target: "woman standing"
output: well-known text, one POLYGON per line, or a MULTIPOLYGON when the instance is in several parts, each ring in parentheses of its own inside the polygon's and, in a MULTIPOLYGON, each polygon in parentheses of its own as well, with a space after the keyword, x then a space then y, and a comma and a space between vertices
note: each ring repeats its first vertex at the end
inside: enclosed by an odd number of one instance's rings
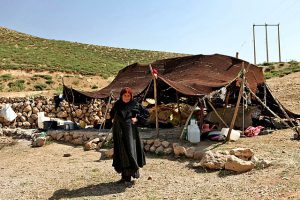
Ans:
POLYGON ((133 99, 133 93, 130 87, 126 87, 121 90, 119 100, 116 101, 111 111, 110 110, 110 115, 113 120, 113 135, 114 147, 113 166, 118 173, 121 173, 122 177, 120 182, 131 182, 131 177, 135 178, 139 178, 139 168, 144 166, 146 164, 144 151, 142 142, 141 142, 140 138, 136 124, 137 123, 140 111, 140 107, 138 103, 133 99))

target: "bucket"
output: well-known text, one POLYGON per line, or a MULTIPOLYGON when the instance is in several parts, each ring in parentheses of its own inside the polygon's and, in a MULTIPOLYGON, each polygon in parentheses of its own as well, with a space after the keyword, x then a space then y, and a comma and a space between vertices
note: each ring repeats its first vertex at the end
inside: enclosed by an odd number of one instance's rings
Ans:
MULTIPOLYGON (((240 132, 236 130, 232 129, 230 136, 230 140, 235 141, 239 139, 240 137, 240 132)), ((229 129, 230 128, 222 128, 221 130, 221 134, 225 135, 227 137, 229 129)))

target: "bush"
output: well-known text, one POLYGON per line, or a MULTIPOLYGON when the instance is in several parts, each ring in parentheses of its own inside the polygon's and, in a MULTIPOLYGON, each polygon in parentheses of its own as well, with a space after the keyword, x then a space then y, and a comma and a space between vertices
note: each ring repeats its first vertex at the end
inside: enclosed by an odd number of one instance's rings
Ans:
POLYGON ((44 90, 47 86, 44 84, 36 84, 35 86, 34 84, 34 89, 38 91, 40 91, 44 90))
POLYGON ((47 80, 52 80, 52 76, 48 75, 37 74, 37 75, 32 76, 35 78, 39 77, 44 79, 47 80))
POLYGON ((77 86, 79 84, 79 80, 75 80, 71 83, 77 86))
POLYGON ((0 81, 6 81, 12 79, 12 75, 10 74, 4 74, 0 76, 0 81))
POLYGON ((10 87, 9 91, 14 91, 18 92, 24 90, 25 88, 24 83, 26 82, 23 80, 15 80, 17 81, 9 82, 8 85, 9 89, 10 87))
POLYGON ((54 83, 54 81, 52 80, 47 80, 45 83, 49 85, 54 83))

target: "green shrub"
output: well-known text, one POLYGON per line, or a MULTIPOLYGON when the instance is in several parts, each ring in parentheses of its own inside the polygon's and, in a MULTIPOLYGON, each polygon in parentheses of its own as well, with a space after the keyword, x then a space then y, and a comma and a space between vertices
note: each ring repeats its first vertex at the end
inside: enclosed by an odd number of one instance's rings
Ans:
POLYGON ((1 82, 0 84, 0 91, 2 92, 4 90, 4 86, 1 82))
POLYGON ((10 74, 4 74, 0 76, 0 81, 6 81, 12 79, 12 75, 10 74))
POLYGON ((79 80, 75 80, 71 83, 77 86, 79 84, 79 80))
POLYGON ((52 76, 50 75, 46 75, 39 74, 32 76, 35 78, 40 77, 38 78, 42 78, 46 80, 52 80, 52 76))
POLYGON ((52 80, 48 80, 44 82, 49 85, 54 83, 54 81, 52 80))
POLYGON ((34 84, 34 89, 38 91, 40 91, 44 90, 47 86, 44 84, 36 84, 35 86, 34 84))
POLYGON ((14 91, 18 92, 24 90, 25 88, 24 83, 26 82, 23 80, 15 80, 17 81, 9 82, 8 85, 9 89, 10 87, 9 91, 14 91))

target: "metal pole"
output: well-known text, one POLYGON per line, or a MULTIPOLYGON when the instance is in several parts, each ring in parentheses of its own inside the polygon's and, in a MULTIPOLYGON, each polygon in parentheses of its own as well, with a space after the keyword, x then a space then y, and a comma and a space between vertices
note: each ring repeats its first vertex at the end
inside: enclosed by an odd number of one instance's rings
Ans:
POLYGON ((256 66, 256 51, 255 38, 255 26, 253 23, 253 40, 254 54, 254 63, 256 66))
POLYGON ((278 27, 278 41, 279 55, 279 62, 281 62, 281 54, 280 41, 280 33, 279 24, 277 25, 278 27))
POLYGON ((268 41, 267 30, 267 26, 268 26, 265 22, 265 27, 266 41, 266 50, 267 64, 269 62, 268 49, 268 41))

